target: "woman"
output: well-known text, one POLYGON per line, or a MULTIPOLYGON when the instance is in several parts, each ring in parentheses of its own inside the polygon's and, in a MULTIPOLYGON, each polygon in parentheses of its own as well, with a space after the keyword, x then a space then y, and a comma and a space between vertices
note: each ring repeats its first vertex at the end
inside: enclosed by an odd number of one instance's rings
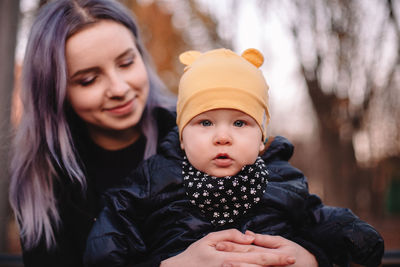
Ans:
MULTIPOLYGON (((82 257, 88 232, 102 207, 101 196, 105 190, 121 183, 127 175, 138 163, 156 152, 158 142, 175 124, 174 115, 166 109, 169 103, 163 86, 152 68, 148 57, 139 37, 137 26, 130 13, 117 2, 102 0, 59 0, 49 4, 42 9, 32 27, 24 62, 22 96, 24 110, 16 133, 11 168, 10 201, 20 226, 23 255, 25 266, 82 266, 82 257)), ((234 264, 251 263, 257 265, 268 264, 285 265, 289 255, 296 257, 296 262, 300 264, 300 259, 309 252, 296 244, 284 239, 275 240, 271 245, 267 236, 244 235, 229 229, 207 236, 192 245, 183 253, 164 261, 161 265, 186 266, 188 258, 194 264, 206 260, 208 265, 220 266, 228 261, 234 264), (263 246, 275 248, 274 253, 263 246), (257 246, 250 245, 253 241, 257 246)), ((163 259, 149 259, 151 264, 158 266, 163 259)))

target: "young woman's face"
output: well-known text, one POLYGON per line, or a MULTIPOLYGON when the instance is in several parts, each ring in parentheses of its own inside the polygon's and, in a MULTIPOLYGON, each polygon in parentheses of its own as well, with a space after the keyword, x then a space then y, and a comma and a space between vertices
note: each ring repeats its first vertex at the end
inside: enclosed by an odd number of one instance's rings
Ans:
POLYGON ((217 177, 230 176, 237 174, 243 166, 254 163, 260 151, 264 150, 264 145, 262 141, 262 136, 261 129, 253 118, 246 114, 240 111, 232 109, 217 109, 201 113, 192 119, 185 127, 182 132, 182 137, 181 146, 184 150, 190 163, 197 169, 201 171, 217 177))
POLYGON ((123 25, 110 20, 102 20, 72 35, 66 42, 66 57, 68 73, 68 80, 67 94, 68 100, 73 109, 80 118, 87 123, 90 134, 94 135, 102 132, 131 130, 140 120, 147 101, 149 90, 149 82, 147 72, 141 56, 135 44, 135 39, 132 33, 123 25))

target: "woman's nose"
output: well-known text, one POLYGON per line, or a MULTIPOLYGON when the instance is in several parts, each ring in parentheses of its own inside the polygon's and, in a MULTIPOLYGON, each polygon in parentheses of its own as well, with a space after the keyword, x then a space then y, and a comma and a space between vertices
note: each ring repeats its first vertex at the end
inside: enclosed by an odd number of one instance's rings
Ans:
POLYGON ((127 92, 129 89, 129 85, 124 78, 124 76, 117 72, 113 72, 115 73, 111 73, 109 77, 110 81, 108 86, 107 95, 110 98, 117 98, 124 97, 127 92))

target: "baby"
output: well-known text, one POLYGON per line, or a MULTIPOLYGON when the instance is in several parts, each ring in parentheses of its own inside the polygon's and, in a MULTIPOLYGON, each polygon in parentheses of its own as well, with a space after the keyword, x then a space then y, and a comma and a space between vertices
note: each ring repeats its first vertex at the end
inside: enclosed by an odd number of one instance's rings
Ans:
POLYGON ((263 62, 263 56, 258 50, 248 49, 240 56, 228 49, 217 49, 204 53, 192 51, 181 54, 180 59, 186 67, 179 86, 177 109, 177 119, 178 131, 171 132, 162 142, 162 148, 158 154, 143 162, 128 179, 125 186, 109 191, 106 196, 106 207, 99 216, 88 239, 85 260, 89 266, 115 266, 142 263, 151 258, 166 259, 183 251, 191 244, 211 232, 232 228, 243 232, 247 230, 262 234, 279 235, 294 241, 310 251, 317 259, 320 266, 329 266, 331 262, 343 264, 353 261, 359 264, 371 266, 379 265, 383 252, 383 240, 373 227, 362 221, 347 209, 324 206, 317 196, 309 194, 306 179, 302 173, 288 163, 294 148, 284 137, 267 138, 266 129, 270 116, 268 108, 268 86, 259 68, 263 62))

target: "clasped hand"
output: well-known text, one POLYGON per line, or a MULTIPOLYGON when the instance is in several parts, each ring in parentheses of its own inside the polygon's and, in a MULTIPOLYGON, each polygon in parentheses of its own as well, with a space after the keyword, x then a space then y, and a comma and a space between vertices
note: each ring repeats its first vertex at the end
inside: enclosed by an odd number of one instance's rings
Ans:
POLYGON ((178 255, 162 262, 161 267, 177 266, 176 267, 185 266, 202 267, 206 266, 213 267, 245 267, 268 266, 289 266, 293 267, 300 266, 304 266, 317 267, 318 265, 314 256, 301 246, 291 241, 279 236, 264 235, 258 234, 248 231, 244 234, 239 231, 234 229, 230 229, 211 233, 189 246, 185 251, 178 255))

